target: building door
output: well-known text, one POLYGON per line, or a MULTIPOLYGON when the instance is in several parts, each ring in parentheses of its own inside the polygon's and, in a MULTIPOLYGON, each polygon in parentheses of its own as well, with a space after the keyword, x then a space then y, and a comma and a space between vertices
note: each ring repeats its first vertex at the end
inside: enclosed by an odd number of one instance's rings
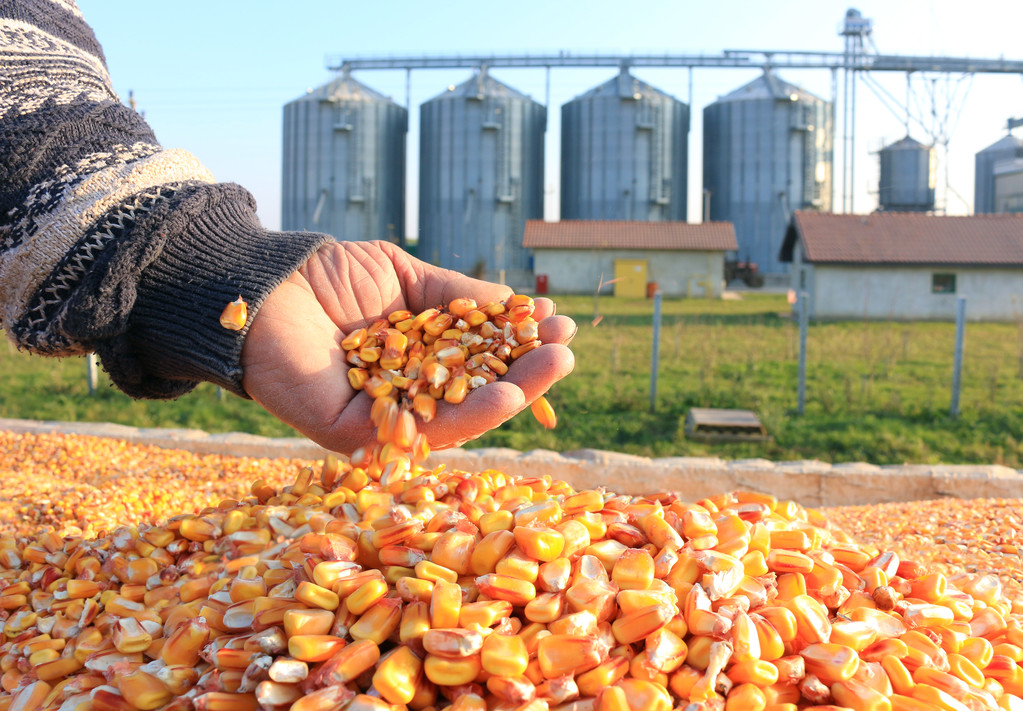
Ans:
POLYGON ((614 266, 614 295, 629 298, 644 298, 646 294, 646 289, 648 270, 648 261, 644 259, 614 259, 614 266))

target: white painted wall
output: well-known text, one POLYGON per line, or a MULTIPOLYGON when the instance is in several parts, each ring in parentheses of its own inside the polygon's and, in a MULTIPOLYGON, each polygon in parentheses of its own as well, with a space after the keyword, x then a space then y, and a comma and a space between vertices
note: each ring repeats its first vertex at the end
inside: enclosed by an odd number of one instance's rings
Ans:
POLYGON ((805 289, 811 297, 811 315, 815 318, 919 320, 954 320, 957 297, 965 295, 967 319, 973 321, 1015 321, 1023 316, 1023 269, 948 267, 905 267, 813 265, 801 263, 797 258, 792 268, 792 288, 799 291, 800 270, 806 271, 805 289), (932 276, 936 273, 956 275, 956 293, 932 293, 932 276))
MULTIPOLYGON (((684 296, 688 294, 690 281, 694 280, 693 295, 704 297, 704 288, 695 285, 695 280, 703 280, 712 275, 714 298, 720 297, 723 290, 724 252, 689 251, 623 250, 534 249, 534 271, 536 275, 547 274, 548 288, 551 294, 563 293, 567 294, 594 293, 602 277, 605 283, 614 278, 614 259, 644 259, 648 261, 648 281, 657 282, 664 296, 684 296)), ((601 293, 611 293, 614 287, 606 287, 601 293)))

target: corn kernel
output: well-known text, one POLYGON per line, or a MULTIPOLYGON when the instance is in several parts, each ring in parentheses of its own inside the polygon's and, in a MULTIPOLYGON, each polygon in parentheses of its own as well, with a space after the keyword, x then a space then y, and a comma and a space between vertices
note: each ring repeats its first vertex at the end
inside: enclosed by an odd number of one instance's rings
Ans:
POLYGON ((408 704, 415 696, 419 676, 422 672, 423 662, 407 647, 401 646, 380 661, 372 679, 373 686, 384 699, 393 704, 408 704))

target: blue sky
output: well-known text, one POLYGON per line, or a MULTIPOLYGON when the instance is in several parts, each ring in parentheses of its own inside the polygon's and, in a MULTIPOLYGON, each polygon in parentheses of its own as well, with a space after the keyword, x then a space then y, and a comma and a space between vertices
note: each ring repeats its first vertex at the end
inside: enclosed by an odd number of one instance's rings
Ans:
MULTIPOLYGON (((130 89, 163 146, 190 149, 222 180, 239 182, 255 193, 262 222, 275 229, 280 223, 281 114, 284 104, 330 79, 326 57, 475 53, 718 53, 725 49, 842 51, 843 42, 837 33, 850 2, 777 0, 771 2, 609 1, 570 2, 525 0, 515 3, 312 0, 213 0, 160 3, 131 0, 78 0, 104 49, 116 91, 126 100, 130 89)), ((874 42, 881 53, 1023 59, 1023 3, 994 0, 886 0, 851 5, 874 21, 874 42)), ((949 214, 962 214, 973 210, 973 154, 1004 136, 1006 118, 1023 116, 1023 78, 1016 75, 978 75, 971 80, 916 81, 912 93, 917 113, 930 113, 924 86, 956 97, 947 120, 954 125, 947 164, 950 191, 943 191, 946 163, 939 163, 939 198, 944 196, 949 214)), ((861 84, 858 95, 855 211, 869 211, 876 205, 877 149, 905 135, 904 123, 861 84)), ((690 140, 690 221, 699 220, 702 107, 759 75, 755 70, 694 70, 690 140)), ((559 105, 612 77, 615 71, 555 69, 551 74, 551 104, 548 115, 546 184, 549 220, 557 217, 559 105)), ((411 78, 409 215, 414 230, 418 105, 469 77, 469 70, 416 70, 411 78)), ((636 69, 635 76, 687 102, 689 97, 689 71, 636 69)), ((491 75, 542 102, 545 94, 545 70, 493 70, 491 75)), ((403 104, 406 93, 405 71, 364 71, 355 77, 403 104)), ((779 76, 830 100, 831 72, 779 70, 779 76)), ((903 100, 907 93, 905 74, 875 75, 893 96, 903 100)), ((914 126, 910 134, 926 143, 925 131, 914 126)), ((947 110, 943 99, 938 107, 939 116, 947 110)))

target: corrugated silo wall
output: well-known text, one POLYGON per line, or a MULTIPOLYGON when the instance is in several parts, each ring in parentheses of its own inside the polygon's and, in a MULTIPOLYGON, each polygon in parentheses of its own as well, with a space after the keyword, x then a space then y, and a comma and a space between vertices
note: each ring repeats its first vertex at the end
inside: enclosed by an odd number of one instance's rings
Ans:
POLYGON ((975 185, 974 208, 975 214, 990 214, 995 212, 995 183, 994 168, 996 163, 1023 156, 1023 141, 1014 140, 1002 138, 1002 140, 975 155, 975 185))
POLYGON ((405 147, 408 111, 390 101, 356 100, 332 100, 310 97, 288 103, 284 109, 282 171, 282 227, 286 230, 308 230, 328 233, 340 240, 361 240, 384 239, 404 244, 404 213, 405 147))
POLYGON ((638 100, 611 95, 581 97, 562 105, 561 146, 561 219, 665 221, 685 221, 687 216, 687 193, 689 106, 668 96, 644 96, 638 100))
POLYGON ((710 220, 733 222, 736 231, 739 259, 756 262, 763 274, 785 274, 789 266, 779 261, 779 252, 792 212, 797 209, 831 210, 831 163, 832 141, 829 103, 821 101, 753 99, 716 102, 704 108, 704 189, 710 191, 710 220))
POLYGON ((421 105, 420 138, 420 176, 419 257, 434 264, 495 280, 502 269, 509 283, 528 284, 531 277, 530 255, 521 245, 526 220, 543 218, 543 187, 545 108, 533 101, 513 97, 487 96, 481 100, 459 96, 442 96, 421 105))
POLYGON ((993 166, 994 162, 989 154, 979 151, 975 156, 975 181, 974 214, 989 214, 994 212, 994 185, 993 166))
POLYGON ((307 215, 312 214, 313 208, 306 204, 310 198, 315 206, 315 195, 309 196, 306 181, 304 136, 303 129, 306 112, 301 111, 300 100, 285 105, 283 110, 282 131, 282 229, 287 230, 304 229, 303 225, 307 215))
POLYGON ((991 214, 995 212, 994 167, 995 163, 1011 157, 1013 152, 1008 150, 1002 151, 989 150, 978 152, 975 157, 975 183, 974 210, 975 214, 991 214))
POLYGON ((394 103, 377 105, 383 115, 382 120, 376 123, 377 130, 383 134, 377 144, 374 183, 374 189, 378 197, 377 231, 381 239, 396 242, 402 246, 406 244, 405 188, 406 176, 406 144, 408 125, 408 111, 394 103))

